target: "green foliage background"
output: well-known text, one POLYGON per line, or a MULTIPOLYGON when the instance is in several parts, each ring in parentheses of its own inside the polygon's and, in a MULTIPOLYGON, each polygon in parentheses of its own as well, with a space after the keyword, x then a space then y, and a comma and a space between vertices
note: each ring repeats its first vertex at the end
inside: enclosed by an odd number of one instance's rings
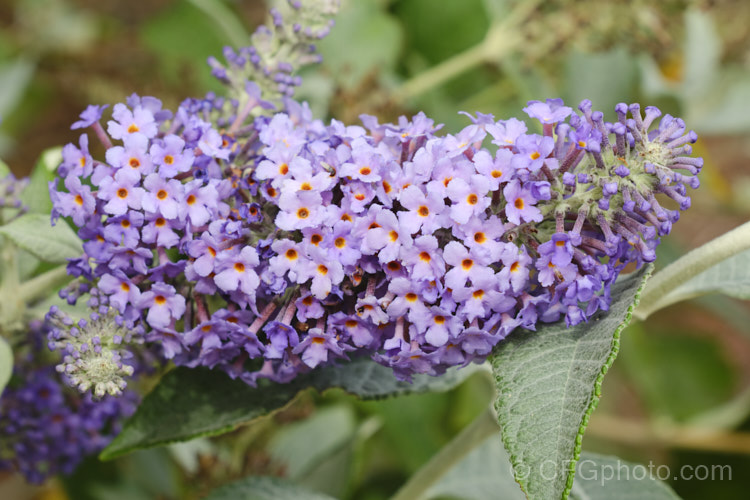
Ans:
MULTIPOLYGON (((571 104, 585 97, 607 113, 620 101, 655 105, 682 118, 701 135, 696 151, 706 158, 701 189, 695 193, 693 206, 660 249, 658 267, 744 221, 750 212, 750 109, 750 4, 746 2, 633 1, 351 0, 345 3, 331 36, 319 44, 325 63, 302 71, 305 83, 298 96, 309 100, 316 114, 353 122, 364 112, 388 120, 422 110, 454 132, 469 122, 458 111, 493 113, 496 118, 519 117, 527 100, 561 96, 571 104)), ((265 19, 266 4, 252 0, 156 0, 147 2, 78 0, 5 0, 0 7, 0 155, 18 175, 28 173, 42 150, 78 139, 68 126, 88 103, 117 103, 133 92, 160 97, 171 108, 183 98, 218 89, 203 61, 210 55, 220 55, 223 44, 234 44, 265 19)), ((40 489, 73 499, 199 498, 216 486, 252 473, 287 477, 312 489, 339 498, 374 500, 388 498, 401 484, 486 407, 494 393, 485 376, 476 375, 448 393, 412 395, 390 400, 360 402, 340 392, 302 393, 281 412, 227 435, 138 453, 104 464, 91 460, 73 477, 40 489)), ((620 358, 605 381, 599 410, 593 416, 583 445, 587 451, 618 455, 634 462, 670 465, 673 474, 685 465, 732 465, 731 481, 670 480, 671 487, 684 499, 745 498, 750 479, 741 473, 750 467, 750 309, 741 299, 712 295, 668 308, 623 332, 620 358)), ((455 473, 431 490, 432 498, 493 498, 499 487, 516 488, 514 482, 482 489, 480 480, 463 482, 455 473)), ((0 476, 0 494, 35 495, 41 490, 25 491, 12 476, 0 476)), ((484 462, 504 451, 488 440, 484 462)), ((749 285, 739 279, 737 290, 749 285)))

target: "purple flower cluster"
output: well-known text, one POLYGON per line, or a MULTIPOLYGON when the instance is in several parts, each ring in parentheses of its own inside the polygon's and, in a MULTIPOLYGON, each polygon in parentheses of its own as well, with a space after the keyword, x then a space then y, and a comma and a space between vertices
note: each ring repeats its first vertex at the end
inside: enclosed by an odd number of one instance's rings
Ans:
POLYGON ((120 422, 133 413, 137 402, 135 393, 127 392, 118 398, 108 396, 94 401, 90 395, 82 396, 60 384, 52 366, 40 366, 41 350, 41 334, 32 332, 31 341, 39 344, 27 358, 19 360, 14 368, 14 377, 10 386, 5 389, 0 400, 0 470, 15 470, 24 475, 29 482, 39 483, 50 476, 60 473, 71 473, 84 457, 99 452, 119 432, 120 422))
POLYGON ((516 327, 534 329, 537 323, 565 318, 569 326, 579 324, 610 305, 609 288, 625 265, 653 260, 658 237, 668 232, 680 214, 656 199, 672 199, 681 210, 689 206, 686 187, 697 188, 701 159, 689 157, 696 135, 677 119, 649 107, 642 116, 638 105, 617 105, 617 122, 609 123, 584 100, 577 114, 558 99, 531 102, 524 111, 541 124, 542 135, 528 132, 525 122, 479 114, 458 134, 435 135, 439 128, 422 113, 394 124, 379 124, 374 117, 363 116, 364 127, 314 120, 306 106, 284 99, 284 112, 262 117, 263 101, 251 96, 251 111, 236 115, 224 135, 210 125, 226 119, 215 99, 186 101, 172 119, 155 99, 135 97, 115 106, 106 133, 99 124, 102 108, 82 114, 107 149, 104 162, 90 157, 85 133, 78 146, 68 145, 60 171, 66 189, 51 188, 56 214, 71 217, 84 241, 85 257, 71 263, 70 270, 116 313, 115 321, 134 330, 144 326, 146 341, 159 343, 163 357, 181 365, 216 367, 253 385, 259 377, 285 382, 302 372, 352 355, 368 355, 406 380, 414 373, 440 374, 449 367, 481 361, 516 327))

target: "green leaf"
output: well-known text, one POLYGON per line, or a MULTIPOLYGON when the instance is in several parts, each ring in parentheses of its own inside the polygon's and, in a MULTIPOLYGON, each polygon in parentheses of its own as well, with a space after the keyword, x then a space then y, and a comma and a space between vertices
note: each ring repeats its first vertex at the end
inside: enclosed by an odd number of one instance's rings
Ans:
POLYGON ((665 474, 669 477, 669 469, 665 466, 657 467, 652 469, 640 464, 636 464, 622 460, 616 457, 606 456, 587 452, 582 454, 572 491, 571 498, 579 500, 600 499, 605 500, 679 500, 679 496, 665 483, 659 480, 660 476, 665 474))
POLYGON ((232 43, 230 33, 225 31, 203 12, 193 4, 188 2, 175 2, 158 16, 151 18, 141 26, 139 36, 140 42, 159 58, 159 62, 154 69, 154 74, 173 84, 185 83, 186 77, 190 83, 199 84, 204 87, 217 90, 223 88, 211 74, 209 66, 204 63, 209 56, 217 56, 222 53, 222 46, 232 43))
POLYGON ((300 390, 313 387, 321 391, 331 388, 338 388, 364 399, 374 399, 415 392, 444 391, 453 388, 480 368, 468 367, 459 371, 451 371, 440 377, 415 376, 412 385, 396 380, 391 370, 368 360, 360 359, 338 367, 327 367, 299 377, 289 384, 273 384, 261 379, 255 389, 238 380, 232 380, 222 372, 203 369, 178 368, 166 374, 154 390, 146 396, 136 412, 125 424, 122 431, 101 454, 102 460, 108 460, 135 450, 191 439, 196 437, 222 434, 278 409, 289 403, 300 390))
POLYGON ((29 207, 30 213, 49 214, 52 209, 52 203, 50 199, 49 192, 48 183, 55 178, 55 171, 62 161, 62 148, 57 147, 46 150, 42 153, 37 163, 30 176, 30 180, 29 184, 22 193, 21 199, 24 204, 29 207))
POLYGON ((741 299, 750 299, 750 249, 725 260, 702 272, 676 288, 660 299, 660 303, 662 307, 681 301, 712 293, 720 293, 741 299))
POLYGON ((447 497, 465 500, 494 500, 500 498, 504 500, 524 500, 525 496, 514 479, 508 453, 504 448, 499 433, 491 437, 467 455, 426 491, 424 498, 428 500, 447 497))
POLYGON ((565 66, 565 88, 562 94, 566 102, 575 105, 585 99, 590 99, 595 109, 600 109, 608 116, 614 117, 614 107, 625 96, 631 95, 636 82, 637 70, 635 61, 625 48, 621 47, 610 51, 598 53, 585 53, 573 50, 566 59, 565 66))
POLYGON ((323 459, 342 447, 350 440, 355 432, 355 420, 351 407, 340 405, 332 408, 321 409, 305 420, 286 426, 283 430, 276 434, 269 444, 269 451, 272 458, 281 463, 285 464, 285 477, 294 480, 298 480, 323 459))
POLYGON ((8 343, 4 338, 0 337, 0 396, 10 379, 12 374, 13 366, 13 353, 8 343))
POLYGON ((510 454, 516 479, 530 499, 566 498, 572 485, 576 461, 580 455, 581 441, 590 416, 599 401, 601 381, 619 351, 620 334, 629 321, 644 283, 651 271, 650 265, 635 273, 621 277, 612 288, 613 301, 608 312, 599 314, 588 322, 569 329, 559 323, 539 328, 537 332, 525 331, 515 332, 499 345, 491 359, 498 393, 495 404, 505 446, 510 454))
POLYGON ((21 58, 11 61, 0 66, 0 93, 0 116, 7 116, 15 107, 20 101, 30 82, 33 75, 35 65, 31 61, 21 58))
POLYGON ((373 0, 360 0, 355 2, 347 2, 336 17, 336 23, 330 34, 318 44, 318 49, 323 58, 325 67, 330 69, 331 73, 340 78, 345 78, 348 86, 356 84, 369 72, 374 70, 381 71, 394 67, 400 52, 403 36, 400 24, 373 0))
POLYGON ((215 22, 220 32, 224 34, 236 48, 248 45, 250 36, 247 32, 238 18, 227 6, 223 0, 187 0, 192 4, 203 12, 207 16, 215 22))
POLYGON ((83 252, 80 240, 65 222, 61 220, 55 226, 51 226, 49 216, 40 214, 26 214, 4 226, 0 227, 0 234, 7 237, 20 247, 26 250, 43 261, 51 263, 65 263, 68 258, 79 257, 83 252))
POLYGON ((332 497, 308 491, 280 479, 268 477, 248 477, 220 488, 209 494, 204 500, 336 500, 332 497))

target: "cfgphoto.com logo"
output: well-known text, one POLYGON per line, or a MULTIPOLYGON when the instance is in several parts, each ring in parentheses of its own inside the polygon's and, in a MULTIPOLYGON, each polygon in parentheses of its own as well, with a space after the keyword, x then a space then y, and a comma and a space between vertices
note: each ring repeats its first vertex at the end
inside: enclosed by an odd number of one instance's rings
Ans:
MULTIPOLYGON (((728 465, 713 464, 707 465, 700 464, 696 465, 692 464, 684 465, 674 469, 667 465, 650 462, 646 465, 642 464, 635 464, 618 460, 606 463, 592 460, 582 459, 576 464, 576 476, 586 481, 598 482, 603 485, 610 481, 641 481, 649 478, 664 481, 732 481, 732 467, 728 465)), ((567 467, 561 470, 556 467, 556 462, 552 460, 547 460, 540 465, 540 475, 545 480, 554 480, 558 474, 567 473, 567 467)), ((516 468, 516 474, 520 480, 531 471, 522 466, 516 468)))

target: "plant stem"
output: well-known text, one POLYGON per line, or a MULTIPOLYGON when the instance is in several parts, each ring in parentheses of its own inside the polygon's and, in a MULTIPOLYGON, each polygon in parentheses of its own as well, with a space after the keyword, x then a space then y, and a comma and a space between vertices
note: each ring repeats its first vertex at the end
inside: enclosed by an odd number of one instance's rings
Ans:
POLYGON ((684 283, 711 267, 743 251, 750 249, 750 221, 691 251, 656 274, 647 284, 641 296, 640 305, 636 310, 634 316, 642 321, 654 312, 680 300, 679 296, 669 296, 670 293, 684 283))
POLYGON ((725 453, 750 454, 750 433, 738 431, 728 431, 690 426, 685 426, 670 424, 655 424, 603 414, 597 414, 591 421, 587 430, 589 435, 636 447, 655 446, 725 453))
POLYGON ((392 96, 395 101, 400 102, 422 94, 481 64, 499 60, 518 46, 521 41, 519 34, 519 28, 522 24, 541 2, 541 0, 520 1, 503 22, 496 22, 491 26, 482 42, 434 66, 406 81, 392 96))
POLYGON ((462 459, 470 452, 490 436, 499 432, 500 428, 492 408, 488 406, 488 409, 482 412, 472 423, 468 425, 411 477, 390 500, 419 500, 433 484, 437 482, 448 470, 462 459))
POLYGON ((485 62, 486 58, 485 45, 483 42, 430 68, 407 81, 403 84, 393 96, 396 101, 400 102, 424 93, 432 88, 437 87, 449 80, 485 62))
POLYGON ((72 278, 66 273, 66 264, 52 269, 25 282, 18 288, 17 294, 21 302, 28 305, 34 302, 48 297, 59 287, 69 282, 72 278))

